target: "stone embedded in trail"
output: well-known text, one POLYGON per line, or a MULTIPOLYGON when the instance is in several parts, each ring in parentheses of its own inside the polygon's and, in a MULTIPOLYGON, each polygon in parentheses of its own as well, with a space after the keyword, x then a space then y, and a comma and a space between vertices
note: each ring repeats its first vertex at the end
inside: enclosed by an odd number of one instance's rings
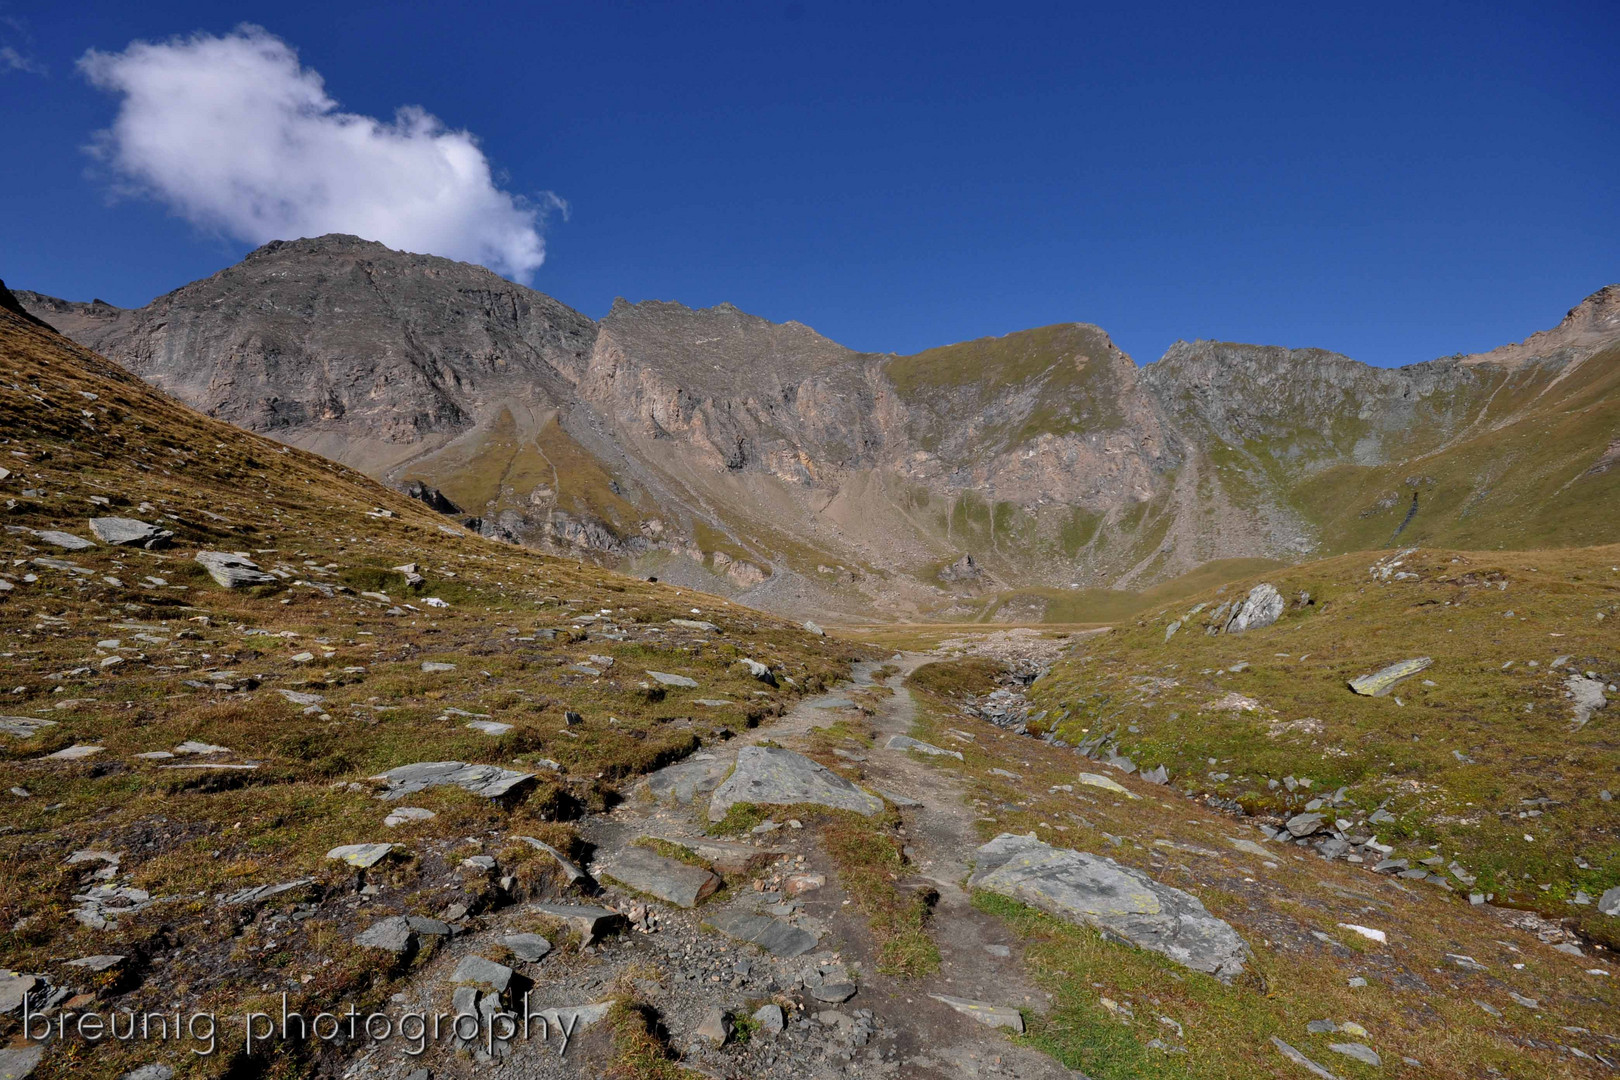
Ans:
POLYGON ((172 531, 135 519, 116 517, 90 518, 89 526, 94 535, 103 542, 115 546, 139 546, 150 549, 166 546, 173 536, 172 531))
POLYGON ((888 749, 907 750, 913 750, 931 756, 949 756, 961 760, 965 760, 961 752, 942 748, 904 735, 895 735, 890 738, 886 745, 888 749))
POLYGON ((463 957, 450 977, 451 983, 476 985, 486 987, 497 993, 504 993, 509 986, 515 973, 510 968, 475 953, 463 957))
POLYGON ((1018 1009, 938 994, 929 994, 931 998, 945 1004, 956 1012, 993 1028, 1008 1028, 1019 1034, 1024 1033, 1025 1025, 1021 1014, 1018 1009))
POLYGON ((226 552, 208 551, 198 551, 194 557, 195 561, 204 567, 216 583, 227 588, 235 588, 275 583, 280 579, 260 569, 258 565, 244 556, 226 552))
POLYGON ((1431 666, 1432 660, 1428 657, 1418 657, 1393 664, 1374 673, 1349 680, 1349 688, 1357 694, 1365 696, 1386 696, 1402 680, 1425 670, 1431 666))
POLYGON ((21 716, 0 716, 0 733, 20 738, 28 738, 47 727, 56 726, 57 722, 53 720, 21 716))
POLYGON ((382 798, 394 800, 437 786, 455 786, 492 800, 500 800, 515 794, 535 782, 535 774, 517 772, 490 765, 477 765, 452 761, 448 762, 424 762, 401 766, 370 778, 388 784, 382 798))
POLYGON ((1081 772, 1077 779, 1083 784, 1122 795, 1130 799, 1140 799, 1142 796, 1137 795, 1108 777, 1088 772, 1081 772))
POLYGON ((540 960, 551 951, 551 943, 541 935, 529 933, 520 933, 505 936, 499 939, 502 945, 509 949, 518 959, 532 963, 540 960))
POLYGON ((608 933, 613 932, 623 925, 625 920, 622 914, 598 906, 584 905, 536 904, 526 910, 563 921, 581 935, 581 947, 588 945, 608 933))
POLYGON ((710 871, 658 855, 644 848, 632 847, 610 857, 606 862, 597 865, 597 876, 607 876, 630 888, 682 908, 691 908, 717 890, 721 880, 710 871))
POLYGON ((326 855, 326 859, 341 861, 358 868, 365 869, 375 865, 398 846, 390 843, 363 843, 342 846, 331 849, 326 855))
POLYGON ((1565 680, 1565 687, 1574 709, 1573 720, 1577 728, 1584 727, 1595 712, 1605 708, 1608 703, 1603 691, 1605 687, 1603 680, 1584 677, 1573 673, 1565 680))
POLYGON ((708 862, 716 870, 722 873, 743 874, 758 868, 786 853, 783 849, 758 847, 746 844, 715 840, 705 837, 683 837, 670 835, 650 834, 651 838, 682 847, 708 862))
POLYGON ((715 912, 705 919, 706 924, 731 938, 756 945, 775 956, 786 958, 800 956, 813 950, 818 942, 817 937, 808 931, 770 917, 732 910, 715 912))
POLYGON ((1242 972, 1250 949, 1231 926, 1210 914, 1195 896, 1158 882, 1139 871, 1092 854, 1049 846, 1034 837, 1003 833, 977 850, 969 885, 1004 895, 1063 919, 1083 923, 1117 935, 1138 946, 1162 954, 1190 968, 1228 979, 1242 972))
POLYGON ((1254 586, 1245 599, 1238 605, 1225 625, 1225 632, 1232 634, 1241 633, 1251 629, 1260 629, 1275 623, 1284 610, 1285 602, 1275 587, 1267 582, 1254 586))
POLYGON ((775 747, 747 746, 739 749, 734 772, 715 791, 710 803, 709 820, 721 821, 733 804, 788 805, 806 803, 853 811, 870 817, 884 810, 883 801, 801 754, 775 747))
POLYGON ((408 919, 403 916, 392 916, 378 921, 353 939, 354 944, 364 947, 381 949, 396 954, 402 954, 410 951, 414 934, 408 919))
POLYGON ((698 683, 694 680, 685 676, 650 670, 646 670, 646 674, 662 685, 681 688, 698 688, 698 683))

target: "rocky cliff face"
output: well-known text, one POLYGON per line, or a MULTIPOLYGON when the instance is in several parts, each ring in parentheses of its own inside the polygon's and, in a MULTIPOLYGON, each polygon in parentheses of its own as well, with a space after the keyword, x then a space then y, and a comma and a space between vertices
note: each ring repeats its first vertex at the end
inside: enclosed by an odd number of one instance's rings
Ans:
POLYGON ((982 613, 1010 588, 1039 610, 1042 586, 1150 584, 1219 558, 1289 559, 1385 542, 1395 525, 1439 538, 1476 534, 1500 504, 1518 525, 1496 531, 1513 542, 1556 519, 1572 539, 1613 539, 1614 527, 1570 511, 1620 472, 1595 467, 1620 432, 1613 386, 1620 329, 1620 287, 1594 294, 1555 329, 1491 354, 1381 370, 1326 351, 1181 341, 1156 363, 1140 368, 1096 326, 1067 323, 900 356, 854 353, 799 323, 774 324, 725 305, 698 311, 673 302, 616 303, 601 323, 479 268, 333 236, 264 246, 239 264, 132 311, 19 293, 26 309, 202 411, 358 466, 390 482, 431 486, 493 536, 586 553, 772 608, 808 612, 982 613), (1578 398, 1582 419, 1549 443, 1524 436, 1578 398), (974 576, 953 572, 969 554, 974 576))

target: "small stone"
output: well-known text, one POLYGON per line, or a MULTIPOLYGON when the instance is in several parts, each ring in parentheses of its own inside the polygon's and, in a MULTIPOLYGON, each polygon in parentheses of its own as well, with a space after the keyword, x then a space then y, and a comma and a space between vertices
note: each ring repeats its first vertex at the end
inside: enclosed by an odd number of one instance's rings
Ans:
POLYGON ((100 746, 77 743, 66 748, 44 756, 44 760, 58 760, 67 761, 84 759, 100 752, 105 748, 100 746))
POLYGON ((519 959, 529 963, 537 962, 550 952, 552 948, 551 943, 541 935, 530 933, 521 933, 502 937, 499 941, 519 959))
POLYGON ((1337 924, 1339 928, 1349 930, 1363 937, 1381 944, 1387 944, 1387 934, 1383 931, 1356 924, 1341 922, 1337 924))
POLYGON ((724 1045, 731 1035, 731 1024, 723 1010, 714 1006, 706 1014, 694 1034, 716 1047, 724 1045))
POLYGON ((374 923, 367 929, 353 939, 355 944, 363 947, 380 949, 397 954, 404 954, 410 950, 414 933, 407 918, 400 916, 393 916, 374 923))
POLYGON ((236 588, 276 583, 279 579, 273 575, 263 571, 248 558, 232 553, 209 551, 199 551, 194 557, 195 561, 203 566, 217 584, 227 588, 236 588))
POLYGON ((1297 838, 1302 838, 1312 835, 1320 829, 1325 821, 1324 815, 1315 812, 1298 814, 1292 817, 1286 822, 1286 828, 1291 835, 1297 838))
POLYGON ((425 673, 446 673, 456 671, 456 665, 451 663, 428 661, 423 661, 420 666, 420 670, 425 673))
POLYGON ((1287 1059, 1304 1068, 1321 1080, 1339 1080, 1333 1073, 1310 1059, 1294 1047, 1274 1035, 1269 1039, 1287 1059))
POLYGON ((770 1003, 762 1006, 752 1014, 752 1018, 758 1025, 758 1030, 763 1033, 774 1036, 779 1034, 785 1029, 785 1018, 782 1008, 774 1003, 770 1003))
POLYGON ((1381 1066, 1382 1062, 1380 1056, 1371 1048, 1361 1043, 1330 1043, 1328 1049, 1334 1052, 1372 1066, 1381 1066))
POLYGON ((931 756, 950 756, 960 761, 965 759, 961 752, 946 749, 903 735, 895 735, 890 738, 886 745, 888 749, 906 750, 915 751, 931 756))
POLYGON ((341 861, 361 869, 365 869, 375 865, 390 853, 397 845, 389 843, 363 843, 342 846, 332 849, 326 854, 326 859, 341 861))
POLYGON ((1348 686, 1357 694, 1365 696, 1386 696, 1402 680, 1425 670, 1433 664, 1430 657, 1419 657, 1393 664, 1374 673, 1350 680, 1348 686))
POLYGON ((1077 776, 1080 783, 1122 795, 1129 799, 1138 799, 1142 798, 1106 776, 1089 772, 1082 772, 1077 776))
POLYGON ((383 822, 386 827, 393 828, 408 823, 429 820, 437 816, 435 812, 425 808, 415 807, 399 807, 390 811, 383 822))
POLYGON ((680 688, 697 688, 699 683, 685 676, 650 670, 645 673, 661 685, 680 688))
POLYGON ((93 534, 104 543, 116 546, 138 546, 150 549, 165 546, 174 534, 170 531, 136 519, 117 517, 90 518, 89 526, 93 534))
POLYGON ((853 983, 845 981, 837 981, 819 985, 811 989, 810 993, 816 1000, 832 1004, 837 1004, 848 1000, 856 994, 857 988, 853 983))

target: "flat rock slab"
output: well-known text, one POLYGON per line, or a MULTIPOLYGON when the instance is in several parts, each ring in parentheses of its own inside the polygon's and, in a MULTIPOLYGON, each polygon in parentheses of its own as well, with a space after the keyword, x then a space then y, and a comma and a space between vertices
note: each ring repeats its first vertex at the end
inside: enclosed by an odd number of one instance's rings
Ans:
POLYGON ((517 958, 526 962, 537 962, 550 952, 552 948, 551 943, 541 935, 529 933, 506 935, 499 939, 502 945, 509 949, 517 958))
POLYGON ((657 671, 647 670, 646 674, 661 685, 680 688, 697 688, 699 684, 694 680, 685 676, 657 671))
POLYGON ((711 794, 728 776, 732 767, 732 760, 705 753, 701 753, 649 774, 644 781, 644 790, 654 801, 682 805, 692 804, 698 796, 711 794))
POLYGON ((1160 953, 1191 969, 1228 979, 1242 972, 1250 950, 1231 925, 1211 915, 1194 895, 1157 882, 1139 871, 1093 854, 1049 846, 1030 835, 1003 834, 977 849, 969 885, 1013 898, 1054 916, 1110 932, 1142 948, 1160 953))
POLYGON ((1274 1035, 1269 1038, 1283 1056, 1295 1064, 1300 1066, 1321 1080, 1340 1080, 1335 1074, 1313 1061, 1301 1052, 1278 1037, 1274 1035))
POLYGON ((242 889, 224 897, 222 902, 227 905, 238 905, 260 901, 313 884, 315 878, 305 877, 286 882, 242 889))
POLYGON ((859 788, 847 780, 801 754, 775 747, 749 746, 739 749, 735 770, 715 791, 710 803, 709 820, 721 821, 732 805, 739 803, 774 805, 812 804, 853 811, 869 817, 880 812, 885 808, 882 799, 859 788))
POLYGON ((152 548, 166 545, 174 535, 171 531, 140 520, 120 517, 103 517, 89 519, 89 526, 93 534, 104 543, 116 546, 138 546, 152 548))
POLYGON ((85 744, 75 744, 66 748, 44 756, 44 760, 80 760, 94 755, 101 752, 104 748, 100 746, 85 744))
POLYGON ((625 923, 624 915, 599 906, 585 905, 536 904, 526 910, 563 921, 581 935, 581 947, 588 945, 600 937, 617 930, 625 923))
POLYGON ((705 920, 709 926, 733 939, 756 945, 775 956, 789 958, 802 955, 816 949, 818 938, 808 931, 771 917, 732 910, 715 912, 705 920))
POLYGON ((123 955, 94 955, 73 960, 68 962, 67 966, 85 968, 93 972, 102 972, 121 965, 127 958, 123 955))
POLYGON ((363 869, 373 866, 387 856, 397 845, 390 843, 364 843, 339 846, 326 853, 326 859, 339 861, 363 869))
POLYGON ((1025 1029, 1023 1018, 1018 1009, 988 1003, 930 993, 931 998, 946 1005, 955 1011, 993 1028, 1007 1028, 1021 1034, 1025 1029))
POLYGON ((952 757, 960 761, 964 759, 962 752, 945 749, 904 735, 895 735, 890 738, 886 745, 888 749, 908 751, 916 751, 931 756, 945 756, 952 757))
POLYGON ((232 553, 212 551, 198 551, 194 557, 195 561, 204 567, 216 583, 227 588, 234 588, 276 583, 280 579, 260 569, 257 564, 243 556, 232 553))
POLYGON ((489 736, 501 736, 513 730, 513 725, 491 720, 470 720, 464 726, 489 736))
POLYGON ((58 725, 56 721, 47 719, 21 716, 0 716, 0 733, 20 738, 28 738, 45 728, 58 725))
POLYGON ((370 779, 387 783, 388 789, 382 797, 391 801, 437 786, 456 786, 493 800, 499 800, 515 794, 535 781, 535 774, 512 771, 489 765, 476 765, 453 761, 449 762, 426 762, 400 766, 370 779))
POLYGON ((1079 782, 1083 784, 1122 795, 1130 799, 1139 799, 1140 797, 1110 778, 1102 775, 1088 772, 1081 772, 1078 777, 1079 782))
POLYGON ((651 838, 684 848, 708 862, 716 870, 724 874, 742 874, 759 868, 785 853, 782 849, 758 847, 746 844, 715 840, 704 837, 683 837, 667 835, 652 835, 651 838))
POLYGON ((497 993, 503 993, 510 986, 514 973, 512 969, 475 953, 465 956, 458 964, 450 978, 451 983, 473 985, 486 987, 497 993))
POLYGON ((67 550, 87 550, 96 546, 94 542, 72 534, 56 530, 43 530, 32 533, 35 538, 47 544, 67 550))
POLYGON ((1432 659, 1428 657, 1418 657, 1393 664, 1374 673, 1349 680, 1348 687, 1357 694, 1365 696, 1384 696, 1390 693, 1397 683, 1432 666, 1432 659))
POLYGON ((420 664, 420 670, 426 673, 446 673, 456 671, 456 665, 451 663, 441 662, 425 661, 420 664))
POLYGON ((400 807, 391 811, 384 819, 384 826, 394 828, 406 823, 430 820, 437 816, 435 812, 425 808, 415 807, 400 807))
POLYGON ((410 951, 414 934, 408 918, 400 915, 379 920, 352 940, 355 944, 363 947, 380 949, 397 954, 403 954, 410 951))
POLYGON ((0 1080, 22 1080, 31 1075, 43 1059, 46 1049, 42 1043, 18 1048, 0 1049, 0 1080))
POLYGON ((632 889, 682 908, 691 908, 717 890, 721 882, 717 876, 708 870, 665 857, 643 848, 632 847, 614 855, 598 867, 598 876, 607 876, 632 889))

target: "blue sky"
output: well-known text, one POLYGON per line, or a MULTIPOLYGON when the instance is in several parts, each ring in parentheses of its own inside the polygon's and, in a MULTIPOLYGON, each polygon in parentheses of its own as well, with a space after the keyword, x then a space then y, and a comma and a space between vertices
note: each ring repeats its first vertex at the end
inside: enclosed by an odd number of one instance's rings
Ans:
MULTIPOLYGON (((530 283, 595 317, 618 296, 733 304, 776 320, 797 319, 854 348, 903 351, 1059 321, 1095 321, 1142 363, 1183 337, 1333 348, 1373 364, 1403 364, 1521 339, 1620 274, 1620 4, 1595 3, 1339 5, 1081 4, 828 3, 686 4, 312 4, 92 3, 25 6, 0 2, 0 118, 8 151, 0 162, 0 275, 12 286, 133 306, 236 260, 253 246, 251 228, 210 216, 173 192, 195 175, 230 175, 239 144, 211 137, 205 166, 167 148, 159 190, 84 148, 115 120, 136 76, 128 67, 77 65, 90 48, 116 61, 132 44, 256 24, 291 48, 343 112, 388 120, 409 104, 472 136, 494 170, 492 187, 473 224, 496 233, 555 193, 569 208, 543 216, 545 256, 530 283)), ((320 221, 387 218, 391 208, 373 183, 333 194, 320 221)))

